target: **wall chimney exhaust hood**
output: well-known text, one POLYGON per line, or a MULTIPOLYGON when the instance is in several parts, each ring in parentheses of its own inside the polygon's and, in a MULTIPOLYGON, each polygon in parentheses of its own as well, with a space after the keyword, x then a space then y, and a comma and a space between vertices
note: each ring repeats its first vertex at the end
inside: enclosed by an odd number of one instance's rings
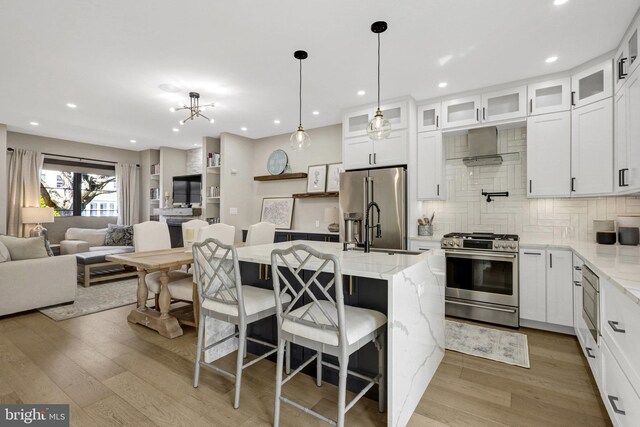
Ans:
POLYGON ((498 165, 502 164, 503 160, 502 156, 498 154, 498 145, 497 138, 498 132, 496 126, 474 129, 469 129, 468 134, 469 156, 462 159, 464 164, 469 167, 474 166, 481 166, 498 165))

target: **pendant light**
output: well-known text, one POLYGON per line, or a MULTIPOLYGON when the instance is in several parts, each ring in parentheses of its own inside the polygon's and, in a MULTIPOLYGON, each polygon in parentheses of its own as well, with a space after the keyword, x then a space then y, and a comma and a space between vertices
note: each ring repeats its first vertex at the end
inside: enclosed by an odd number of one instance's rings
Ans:
POLYGON ((302 151, 308 149, 311 143, 310 137, 303 129, 301 116, 302 114, 302 60, 306 59, 308 55, 306 51, 299 50, 299 51, 294 52, 294 57, 299 60, 299 128, 290 136, 290 146, 295 151, 302 151))
POLYGON ((387 138, 391 131, 391 125, 389 121, 384 118, 380 108, 380 34, 387 30, 387 23, 383 21, 376 21, 371 26, 371 31, 377 35, 378 39, 378 49, 377 53, 378 57, 377 68, 377 77, 378 75, 377 86, 378 106, 374 118, 369 123, 367 127, 367 133, 370 139, 375 140, 379 140, 387 138))

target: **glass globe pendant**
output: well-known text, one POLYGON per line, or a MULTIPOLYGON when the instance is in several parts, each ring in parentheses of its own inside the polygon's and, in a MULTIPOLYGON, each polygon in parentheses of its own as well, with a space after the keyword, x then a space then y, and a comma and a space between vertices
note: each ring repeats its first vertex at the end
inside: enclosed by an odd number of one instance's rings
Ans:
POLYGON ((376 21, 371 26, 371 31, 378 35, 378 57, 377 68, 378 74, 377 87, 378 105, 376 113, 373 119, 368 124, 367 129, 367 133, 370 139, 375 140, 381 140, 387 138, 391 132, 391 125, 389 121, 384 118, 380 108, 380 34, 387 30, 387 23, 383 21, 376 21))
POLYGON ((294 52, 294 57, 299 60, 300 67, 299 76, 299 128, 290 136, 290 145, 292 150, 297 151, 303 151, 309 148, 311 144, 311 140, 308 134, 305 132, 301 122, 302 98, 302 60, 306 59, 308 56, 307 52, 302 50, 294 52))

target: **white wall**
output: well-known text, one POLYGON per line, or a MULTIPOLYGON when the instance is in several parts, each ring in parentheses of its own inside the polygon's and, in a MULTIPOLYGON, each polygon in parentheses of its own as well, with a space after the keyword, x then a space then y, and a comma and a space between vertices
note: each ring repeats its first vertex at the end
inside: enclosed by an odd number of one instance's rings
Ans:
POLYGON ((168 193, 169 197, 172 198, 172 190, 173 176, 186 175, 187 151, 168 147, 160 147, 160 174, 161 178, 160 189, 160 207, 164 207, 164 199, 165 193, 168 193))
POLYGON ((8 184, 8 168, 7 147, 7 128, 5 124, 0 124, 0 234, 6 234, 7 216, 8 184))
MULTIPOLYGON (((459 160, 447 162, 447 201, 422 202, 422 211, 429 216, 435 210, 434 232, 436 236, 455 231, 464 232, 481 231, 518 234, 522 239, 533 238, 553 239, 566 237, 567 232, 579 240, 593 240, 593 219, 615 219, 618 214, 640 214, 640 197, 563 198, 557 199, 526 199, 526 127, 499 131, 499 152, 518 152, 518 156, 504 156, 503 165, 468 168, 459 160), (509 191, 509 198, 497 198, 489 204, 481 194, 482 189, 489 191, 509 191)), ((455 157, 462 156, 468 148, 466 135, 446 137, 444 141, 448 150, 455 149, 455 157)), ((410 224, 410 235, 416 236, 416 224, 410 224)))
MULTIPOLYGON (((342 128, 340 124, 313 129, 307 131, 311 139, 311 145, 308 150, 300 152, 291 150, 289 144, 290 133, 255 140, 252 156, 253 167, 251 175, 269 175, 266 166, 269 155, 276 149, 283 149, 289 157, 289 163, 292 172, 307 172, 310 165, 336 163, 341 162, 342 154, 342 128)), ((316 198, 314 199, 296 199, 295 204, 292 228, 299 230, 326 232, 328 223, 324 222, 324 207, 338 207, 338 198, 316 198), (320 226, 316 228, 315 223, 316 219, 320 222, 320 226)), ((252 221, 257 222, 260 218, 262 199, 266 197, 286 197, 292 194, 306 192, 306 179, 296 180, 274 181, 261 182, 253 181, 254 202, 251 215, 252 221)))

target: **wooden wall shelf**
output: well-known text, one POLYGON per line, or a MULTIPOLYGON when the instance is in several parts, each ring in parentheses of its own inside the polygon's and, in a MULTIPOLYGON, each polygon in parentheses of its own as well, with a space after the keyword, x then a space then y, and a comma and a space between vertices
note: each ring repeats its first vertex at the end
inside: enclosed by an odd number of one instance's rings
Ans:
POLYGON ((303 179, 307 178, 307 173, 285 173, 277 175, 272 175, 254 176, 254 181, 269 181, 284 180, 299 179, 303 179))
POLYGON ((339 192, 317 192, 315 193, 304 193, 292 194, 293 199, 294 198, 334 198, 339 197, 339 192))

